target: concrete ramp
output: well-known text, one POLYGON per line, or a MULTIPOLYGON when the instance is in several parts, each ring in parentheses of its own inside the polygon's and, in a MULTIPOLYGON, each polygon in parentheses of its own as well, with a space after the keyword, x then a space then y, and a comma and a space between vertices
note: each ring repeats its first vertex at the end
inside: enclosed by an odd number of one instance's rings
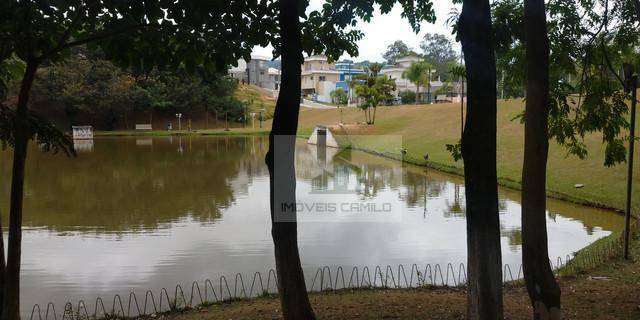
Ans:
POLYGON ((310 137, 307 142, 308 144, 330 147, 335 148, 339 148, 339 145, 330 129, 327 126, 317 125, 314 129, 310 137))

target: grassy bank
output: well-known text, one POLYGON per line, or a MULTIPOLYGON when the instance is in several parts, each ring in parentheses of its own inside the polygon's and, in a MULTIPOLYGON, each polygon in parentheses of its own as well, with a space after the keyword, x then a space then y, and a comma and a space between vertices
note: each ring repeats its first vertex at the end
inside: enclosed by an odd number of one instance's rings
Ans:
MULTIPOLYGON (((343 135, 400 135, 407 155, 402 156, 398 147, 385 145, 385 139, 359 139, 359 148, 417 164, 430 166, 446 172, 461 174, 463 167, 461 161, 455 162, 444 146, 458 142, 460 135, 460 107, 457 103, 420 106, 378 107, 376 124, 371 126, 363 125, 364 116, 361 110, 355 108, 343 109, 344 127, 336 127, 335 133, 343 135), (428 153, 429 161, 423 160, 428 153)), ((624 164, 610 168, 604 167, 604 146, 599 135, 591 135, 584 138, 590 154, 583 160, 573 156, 568 156, 565 149, 553 142, 550 144, 548 167, 548 188, 550 196, 580 203, 618 209, 624 209, 626 169, 624 164), (584 188, 574 188, 574 184, 584 184, 584 188)), ((501 184, 516 189, 520 187, 523 152, 523 125, 518 121, 511 120, 523 110, 523 101, 517 100, 498 101, 498 144, 497 167, 501 184)), ((332 125, 336 126, 340 118, 339 110, 303 109, 300 114, 300 124, 299 135, 308 136, 316 124, 332 125)), ((636 161, 634 169, 635 174, 633 182, 635 191, 640 190, 640 161, 636 161)), ((640 201, 635 197, 633 207, 636 211, 640 209, 640 201)))
MULTIPOLYGON (((465 288, 444 288, 424 287, 409 289, 366 289, 333 291, 309 294, 311 302, 318 319, 463 319, 465 315, 466 293, 465 288)), ((558 278, 562 293, 563 315, 565 319, 640 319, 640 309, 636 299, 640 293, 640 263, 633 261, 627 261, 614 257, 594 268, 558 278)), ((279 299, 273 295, 254 299, 220 303, 181 313, 165 315, 169 318, 183 320, 206 319, 281 319, 279 299)), ((505 319, 530 319, 531 311, 527 294, 521 281, 505 286, 504 296, 505 310, 505 319)), ((632 257, 640 257, 640 241, 636 236, 632 244, 632 257)))

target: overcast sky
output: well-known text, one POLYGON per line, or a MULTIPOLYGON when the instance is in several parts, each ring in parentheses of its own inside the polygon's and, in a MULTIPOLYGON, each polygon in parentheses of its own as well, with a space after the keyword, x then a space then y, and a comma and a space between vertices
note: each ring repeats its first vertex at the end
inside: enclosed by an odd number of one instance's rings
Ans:
MULTIPOLYGON (((358 42, 359 50, 359 56, 352 58, 357 61, 363 60, 378 61, 383 61, 382 54, 385 50, 387 46, 397 40, 401 40, 415 50, 420 51, 419 44, 426 33, 438 33, 446 35, 454 40, 451 34, 451 28, 445 24, 451 10, 454 6, 450 0, 435 0, 434 3, 437 19, 434 25, 424 22, 421 26, 421 30, 419 34, 415 34, 406 20, 401 17, 402 7, 397 3, 394 8, 389 14, 383 15, 377 10, 370 23, 359 22, 358 27, 364 34, 364 38, 358 42)), ((255 47, 253 53, 264 56, 271 57, 272 47, 265 48, 255 47)), ((311 0, 308 12, 320 8, 325 0, 311 0)), ((454 50, 459 51, 459 43, 454 43, 454 50)), ((346 55, 341 58, 350 58, 346 55)))

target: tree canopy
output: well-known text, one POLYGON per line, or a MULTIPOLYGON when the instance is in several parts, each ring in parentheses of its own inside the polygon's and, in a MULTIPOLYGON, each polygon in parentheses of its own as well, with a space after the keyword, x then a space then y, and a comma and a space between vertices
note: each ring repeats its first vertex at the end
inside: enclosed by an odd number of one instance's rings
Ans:
POLYGON ((397 59, 410 55, 416 55, 416 53, 405 43, 401 40, 397 40, 389 45, 387 47, 386 51, 382 55, 382 56, 388 64, 392 64, 392 65, 396 63, 397 59))
POLYGON ((444 80, 448 80, 448 69, 450 64, 456 61, 458 57, 456 53, 453 49, 452 41, 446 35, 427 33, 424 37, 420 45, 423 52, 423 56, 425 60, 432 64, 438 75, 444 80))

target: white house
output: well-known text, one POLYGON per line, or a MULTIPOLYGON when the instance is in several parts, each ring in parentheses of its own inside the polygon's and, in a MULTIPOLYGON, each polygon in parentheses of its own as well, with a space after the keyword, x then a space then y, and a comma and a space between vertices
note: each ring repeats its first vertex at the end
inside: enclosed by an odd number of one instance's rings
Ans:
POLYGON ((336 83, 340 81, 340 77, 341 71, 336 70, 336 67, 334 63, 329 63, 327 57, 323 55, 315 55, 306 57, 302 66, 301 81, 302 94, 309 97, 310 99, 321 102, 331 102, 331 98, 330 93, 336 89, 336 83))

